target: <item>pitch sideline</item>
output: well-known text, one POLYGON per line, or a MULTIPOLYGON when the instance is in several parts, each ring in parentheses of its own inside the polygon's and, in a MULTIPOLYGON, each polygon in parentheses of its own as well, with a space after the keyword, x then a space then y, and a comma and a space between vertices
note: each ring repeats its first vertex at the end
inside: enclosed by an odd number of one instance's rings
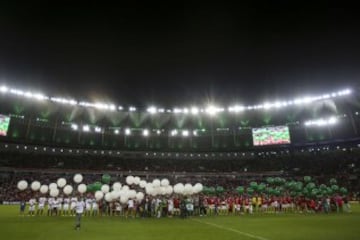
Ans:
POLYGON ((256 239, 261 240, 269 240, 269 239, 256 235, 255 235, 248 233, 244 232, 231 228, 226 227, 216 224, 204 221, 196 220, 197 219, 192 219, 192 220, 200 223, 205 224, 221 229, 237 233, 241 235, 256 239))

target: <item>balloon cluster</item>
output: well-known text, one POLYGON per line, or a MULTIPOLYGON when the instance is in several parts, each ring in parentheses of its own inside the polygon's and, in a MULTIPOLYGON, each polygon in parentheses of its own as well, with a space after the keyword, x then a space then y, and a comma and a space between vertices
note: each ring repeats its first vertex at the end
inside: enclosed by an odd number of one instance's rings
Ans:
MULTIPOLYGON (((317 185, 310 176, 305 176, 302 181, 288 180, 278 177, 267 177, 266 182, 258 183, 254 181, 250 182, 248 186, 238 186, 234 191, 241 195, 245 194, 249 195, 260 194, 264 194, 274 196, 280 196, 289 195, 293 197, 299 196, 303 196, 309 198, 321 198, 327 196, 338 194, 346 195, 348 192, 345 187, 339 187, 337 184, 337 180, 333 178, 329 180, 329 185, 321 184, 317 185)), ((221 186, 213 187, 209 187, 203 186, 203 192, 207 194, 216 194, 223 193, 225 189, 221 186)))
MULTIPOLYGON (((96 200, 104 199, 109 202, 116 200, 118 200, 122 203, 126 203, 130 199, 134 199, 140 201, 144 199, 145 194, 153 196, 162 195, 170 195, 174 193, 181 195, 191 195, 199 193, 203 190, 203 185, 200 183, 196 183, 195 185, 178 183, 173 186, 171 185, 169 180, 165 178, 161 180, 156 178, 152 182, 148 182, 136 176, 126 176, 126 185, 123 185, 119 182, 114 182, 110 187, 111 180, 111 176, 107 174, 102 175, 101 182, 98 181, 87 185, 82 182, 84 177, 80 174, 75 174, 73 178, 74 183, 77 184, 77 192, 81 194, 92 192, 96 200), (131 189, 135 187, 138 191, 131 189)), ((40 181, 33 181, 31 184, 31 191, 39 191, 43 194, 48 194, 52 197, 58 197, 61 191, 66 195, 71 195, 74 191, 74 187, 68 184, 65 178, 60 178, 54 183, 41 185, 40 181)), ((22 180, 17 183, 17 188, 22 191, 28 188, 28 184, 26 180, 22 180)))

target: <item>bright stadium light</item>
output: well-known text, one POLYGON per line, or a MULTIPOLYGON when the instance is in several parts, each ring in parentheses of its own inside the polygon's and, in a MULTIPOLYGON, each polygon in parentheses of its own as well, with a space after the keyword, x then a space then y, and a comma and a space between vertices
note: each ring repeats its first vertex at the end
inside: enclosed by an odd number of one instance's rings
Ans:
POLYGON ((114 132, 115 134, 119 134, 119 130, 117 129, 115 129, 114 132))
POLYGON ((101 132, 101 128, 99 127, 95 127, 95 132, 100 133, 101 132))
POLYGON ((78 125, 76 124, 71 124, 71 128, 76 131, 77 129, 78 131, 78 125))
POLYGON ((5 93, 7 93, 9 91, 8 87, 5 86, 1 86, 0 88, 0 92, 5 93))
POLYGON ((126 128, 125 131, 125 135, 130 135, 131 133, 131 129, 130 128, 126 128))
POLYGON ((136 107, 131 106, 130 108, 129 106, 129 111, 132 112, 136 111, 136 107))
POLYGON ((326 126, 333 125, 337 123, 338 121, 339 120, 335 117, 333 116, 331 117, 326 119, 322 118, 319 119, 306 121, 304 124, 306 126, 319 126, 317 127, 326 126))
POLYGON ((193 135, 196 136, 198 135, 197 130, 193 130, 193 135))
POLYGON ((244 106, 234 105, 236 106, 232 106, 228 108, 229 113, 230 112, 234 112, 236 113, 241 112, 245 110, 245 107, 244 106))
POLYGON ((90 126, 88 125, 84 125, 83 128, 82 128, 84 132, 89 132, 90 130, 90 126))
POLYGON ((178 133, 179 132, 175 129, 171 131, 171 136, 176 136, 178 133))
POLYGON ((182 109, 176 108, 174 108, 173 111, 173 113, 177 114, 178 113, 182 113, 182 109))
POLYGON ((149 130, 148 129, 144 129, 143 132, 143 136, 145 136, 145 137, 149 136, 149 130))
POLYGON ((165 109, 164 108, 160 108, 156 110, 160 113, 164 113, 165 111, 165 109))
POLYGON ((182 130, 182 136, 184 137, 188 137, 189 135, 189 131, 187 130, 182 130))
POLYGON ((159 130, 156 130, 157 135, 160 135, 161 134, 161 130, 157 129, 159 130))
POLYGON ((219 108, 218 108, 215 106, 209 105, 211 106, 208 106, 205 110, 206 113, 212 116, 216 115, 217 113, 223 111, 223 109, 219 108))
POLYGON ((122 106, 118 106, 118 110, 120 111, 124 109, 123 108, 122 106))
POLYGON ((188 114, 189 113, 189 109, 187 108, 183 108, 183 112, 184 114, 188 114))
POLYGON ((155 114, 157 112, 157 108, 153 106, 152 106, 148 108, 147 111, 148 112, 151 114, 155 114))
POLYGON ((197 115, 199 113, 199 109, 197 107, 193 107, 191 108, 191 112, 193 115, 197 115))

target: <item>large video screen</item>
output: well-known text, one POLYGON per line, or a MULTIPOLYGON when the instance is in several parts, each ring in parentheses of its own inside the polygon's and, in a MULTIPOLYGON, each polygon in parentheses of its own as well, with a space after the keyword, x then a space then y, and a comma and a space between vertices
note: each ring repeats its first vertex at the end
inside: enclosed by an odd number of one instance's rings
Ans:
POLYGON ((254 146, 272 145, 281 144, 290 144, 290 137, 289 128, 286 126, 276 126, 274 127, 254 128, 252 130, 253 142, 254 146))
POLYGON ((9 116, 3 115, 0 114, 0 136, 7 136, 8 128, 9 128, 10 118, 9 116))

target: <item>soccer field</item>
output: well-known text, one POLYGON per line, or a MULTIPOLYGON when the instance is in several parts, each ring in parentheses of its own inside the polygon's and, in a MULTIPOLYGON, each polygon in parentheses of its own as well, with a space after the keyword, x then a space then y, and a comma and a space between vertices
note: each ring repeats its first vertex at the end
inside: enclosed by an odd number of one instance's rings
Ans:
POLYGON ((204 239, 208 240, 255 239, 261 240, 316 239, 336 240, 343 239, 360 239, 360 206, 357 204, 352 206, 352 213, 328 214, 259 214, 240 216, 193 217, 186 219, 172 218, 150 219, 126 219, 119 217, 83 217, 82 222, 82 228, 78 231, 74 230, 75 217, 31 217, 18 215, 18 206, 0 206, 0 221, 1 239, 25 239, 30 240, 35 239, 54 240, 59 239, 63 240, 78 239, 105 239, 109 240, 130 239, 134 240, 151 239, 158 239, 193 240, 204 239))

